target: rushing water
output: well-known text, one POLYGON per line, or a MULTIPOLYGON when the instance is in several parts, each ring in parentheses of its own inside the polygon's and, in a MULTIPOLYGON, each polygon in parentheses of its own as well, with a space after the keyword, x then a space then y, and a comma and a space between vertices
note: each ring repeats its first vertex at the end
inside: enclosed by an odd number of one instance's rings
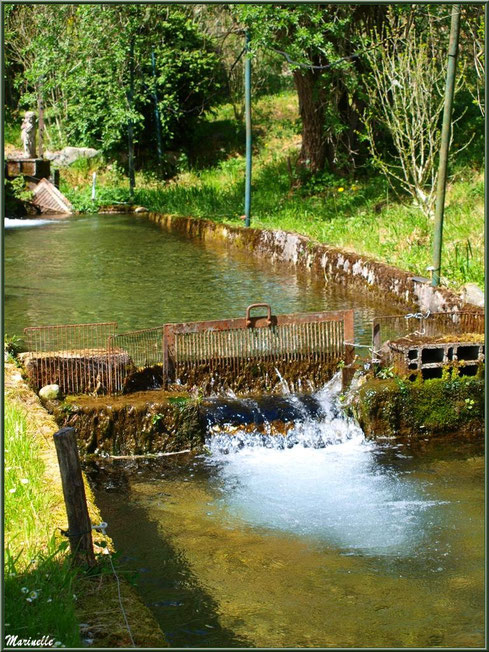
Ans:
MULTIPOLYGON (((90 472, 99 505, 127 569, 134 571, 141 593, 159 621, 171 645, 181 647, 483 647, 483 457, 478 447, 421 442, 421 446, 366 442, 358 428, 341 416, 334 382, 313 397, 282 396, 282 413, 294 416, 285 435, 272 435, 266 400, 236 402, 209 413, 209 454, 148 461, 105 461, 90 472), (224 426, 230 410, 261 416, 255 429, 224 426)), ((5 243, 5 331, 19 334, 26 325, 117 320, 120 332, 169 322, 241 316, 249 303, 268 301, 276 313, 355 308, 356 341, 369 344, 371 317, 400 311, 394 305, 381 306, 364 292, 353 292, 286 267, 272 269, 268 261, 164 232, 158 226, 130 215, 75 216, 65 220, 7 220, 5 243)))
MULTIPOLYGON (((48 222, 41 220, 7 220, 5 235, 5 333, 20 334, 25 326, 103 321, 118 321, 119 332, 161 325, 167 322, 193 321, 244 316, 245 308, 253 302, 269 302, 275 314, 339 309, 355 307, 357 339, 365 344, 371 340, 371 318, 386 310, 364 292, 352 292, 341 286, 326 283, 324 278, 316 279, 287 267, 273 269, 267 260, 214 245, 208 245, 174 234, 170 234, 148 220, 129 215, 89 215, 48 222)), ((400 311, 389 305, 387 312, 400 311)))
POLYGON ((315 397, 321 408, 297 421, 284 437, 233 429, 230 436, 224 427, 209 430, 208 454, 171 462, 132 463, 129 471, 106 460, 103 472, 94 473, 97 501, 127 567, 138 571, 137 579, 141 593, 159 621, 171 645, 201 647, 473 647, 483 646, 483 458, 480 450, 422 442, 423 449, 401 444, 366 442, 358 428, 343 417, 336 398, 338 388, 333 382, 315 397))

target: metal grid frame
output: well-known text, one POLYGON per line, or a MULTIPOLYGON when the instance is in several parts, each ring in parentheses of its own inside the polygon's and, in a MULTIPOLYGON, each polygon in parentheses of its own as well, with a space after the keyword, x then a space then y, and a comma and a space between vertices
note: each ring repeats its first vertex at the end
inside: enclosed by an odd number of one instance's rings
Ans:
POLYGON ((250 317, 249 308, 245 318, 173 324, 165 324, 164 329, 164 350, 163 373, 166 378, 175 380, 188 369, 205 361, 212 373, 223 369, 237 374, 243 366, 251 360, 258 362, 292 362, 301 360, 306 356, 318 362, 333 363, 340 360, 351 362, 353 355, 354 329, 353 310, 326 312, 288 314, 274 316, 268 306, 268 316, 250 317))
POLYGON ((375 357, 387 342, 399 339, 412 334, 424 335, 434 337, 454 334, 477 333, 484 334, 485 320, 483 312, 468 312, 452 311, 454 312, 418 313, 409 313, 405 315, 385 316, 374 317, 372 324, 372 338, 373 356, 375 357))
POLYGON ((24 329, 25 342, 29 350, 27 361, 28 374, 32 383, 38 388, 56 382, 64 394, 110 391, 112 366, 117 363, 110 355, 108 347, 109 337, 114 334, 117 328, 117 322, 104 322, 102 323, 70 324, 29 327, 24 329))

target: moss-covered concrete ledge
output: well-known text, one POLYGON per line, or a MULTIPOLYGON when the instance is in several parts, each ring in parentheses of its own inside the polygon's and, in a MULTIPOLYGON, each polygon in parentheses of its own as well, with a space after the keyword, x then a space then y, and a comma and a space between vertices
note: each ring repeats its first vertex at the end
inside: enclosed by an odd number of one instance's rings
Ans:
POLYGON ((370 379, 358 388, 352 391, 349 397, 350 408, 367 438, 395 437, 408 438, 444 437, 451 435, 466 438, 482 438, 484 431, 484 382, 482 378, 474 377, 457 377, 450 379, 432 379, 413 383, 396 377, 388 379, 370 379))
POLYGON ((325 276, 329 280, 340 283, 368 287, 370 292, 392 299, 423 311, 430 310, 430 312, 468 310, 480 312, 480 308, 464 302, 462 298, 454 292, 445 288, 434 288, 427 282, 419 281, 409 273, 366 256, 346 251, 324 244, 319 243, 299 234, 278 230, 270 230, 227 225, 204 219, 147 212, 141 213, 141 217, 148 218, 167 230, 200 239, 205 242, 220 242, 265 257, 273 263, 287 263, 308 270, 315 275, 325 276))
POLYGON ((118 455, 134 455, 150 453, 177 452, 188 449, 200 449, 204 443, 205 427, 200 420, 198 402, 187 395, 156 390, 117 396, 92 397, 87 395, 66 397, 64 401, 49 401, 47 406, 54 416, 59 426, 70 426, 75 428, 81 454, 118 455))
MULTIPOLYGON (((131 643, 119 605, 117 584, 113 574, 103 573, 92 577, 79 576, 74 590, 78 598, 76 611, 79 622, 87 625, 94 641, 92 646, 97 648, 130 647, 131 643)), ((29 420, 35 427, 34 431, 40 447, 45 468, 45 482, 59 499, 53 511, 53 521, 58 528, 66 529, 66 514, 56 451, 52 435, 59 429, 54 418, 45 408, 37 396, 28 386, 22 378, 19 368, 12 364, 4 363, 4 383, 5 396, 19 407, 28 413, 29 420)), ((134 589, 122 578, 121 583, 121 596, 134 639, 137 647, 156 648, 169 647, 162 632, 150 611, 144 604, 134 589)), ((93 524, 101 523, 103 519, 95 503, 93 494, 84 475, 84 480, 90 519, 93 524)), ((115 549, 109 536, 94 535, 94 545, 95 553, 102 553, 107 542, 109 549, 115 549)))

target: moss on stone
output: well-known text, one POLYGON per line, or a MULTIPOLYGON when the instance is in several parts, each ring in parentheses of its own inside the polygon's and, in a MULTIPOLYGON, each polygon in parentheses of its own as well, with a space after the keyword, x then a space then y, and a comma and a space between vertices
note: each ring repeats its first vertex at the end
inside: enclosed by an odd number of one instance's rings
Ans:
POLYGON ((433 379, 412 383, 399 377, 384 380, 374 379, 368 381, 357 390, 352 400, 352 409, 367 437, 402 435, 410 437, 455 433, 465 436, 480 436, 483 431, 484 409, 484 383, 482 378, 453 376, 449 378, 433 379))

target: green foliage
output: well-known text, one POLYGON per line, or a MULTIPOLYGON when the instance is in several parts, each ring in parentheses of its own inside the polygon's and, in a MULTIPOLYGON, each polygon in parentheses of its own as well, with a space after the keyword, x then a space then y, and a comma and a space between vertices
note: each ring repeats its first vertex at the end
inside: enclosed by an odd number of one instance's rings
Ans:
POLYGON ((395 434, 421 436, 432 433, 439 434, 462 431, 469 435, 482 430, 484 415, 484 382, 478 377, 453 376, 449 379, 432 379, 416 383, 402 382, 397 379, 373 380, 360 387, 356 404, 357 415, 367 434, 377 434, 390 435, 395 434))
POLYGON ((376 376, 381 379, 386 379, 395 377, 394 376, 394 372, 392 367, 387 367, 385 368, 381 368, 377 371, 376 376))
POLYGON ((24 347, 23 342, 20 336, 16 335, 12 335, 4 334, 4 351, 9 361, 15 361, 18 354, 22 351, 24 347))
POLYGON ((358 138, 358 118, 364 106, 361 84, 362 68, 358 58, 351 57, 360 47, 362 32, 368 29, 370 22, 379 20, 383 12, 382 8, 374 7, 319 5, 262 5, 249 4, 237 6, 235 10, 241 21, 245 23, 251 36, 252 50, 266 49, 283 53, 293 77, 300 98, 303 141, 299 162, 304 169, 313 173, 323 171, 326 162, 328 170, 346 170, 350 164, 361 162, 365 150, 358 138))
POLYGON ((160 413, 155 413, 157 414, 154 414, 151 420, 151 421, 153 425, 157 425, 164 419, 164 415, 160 413))
POLYGON ((68 542, 57 543, 54 537, 48 543, 46 552, 40 551, 32 557, 28 566, 23 568, 7 546, 5 558, 5 635, 18 635, 19 639, 25 638, 40 639, 42 635, 48 636, 52 647, 80 647, 81 643, 75 610, 76 600, 74 589, 77 572, 71 565, 67 550, 68 542))
MULTIPOLYGON (((253 158, 252 225, 265 228, 277 228, 305 234, 316 240, 371 256, 421 276, 428 276, 426 268, 431 264, 433 223, 414 206, 402 203, 393 195, 385 178, 369 168, 346 177, 326 172, 310 178, 308 182, 297 188, 287 160, 296 154, 293 111, 286 112, 287 103, 294 97, 290 94, 257 100, 256 116, 265 115, 264 123, 255 121, 255 129, 263 131, 261 146, 253 158), (287 128, 282 128, 279 120, 274 122, 271 116, 286 114, 287 128)), ((167 184, 137 184, 135 201, 153 211, 199 217, 234 224, 242 224, 245 161, 243 155, 235 154, 206 169, 191 169, 167 184)), ((456 288, 469 281, 484 287, 484 176, 474 168, 459 167, 448 189, 445 215, 442 272, 444 284, 456 288)), ((215 119, 230 115, 229 108, 222 107, 215 119)))
POLYGON ((24 215, 26 211, 25 204, 30 202, 32 198, 32 192, 26 187, 24 177, 21 175, 12 179, 5 179, 4 183, 5 193, 5 213, 8 217, 19 215, 24 215))
POLYGON ((25 179, 23 175, 18 176, 11 179, 5 179, 5 183, 6 197, 10 196, 14 198, 23 202, 29 202, 32 198, 32 192, 26 187, 26 183, 25 179))
POLYGON ((222 85, 222 70, 211 41, 202 35, 184 7, 170 7, 166 5, 118 5, 93 4, 87 5, 36 6, 32 5, 17 6, 7 15, 6 48, 8 61, 18 66, 17 84, 20 90, 20 107, 35 107, 38 93, 42 93, 46 106, 45 118, 50 146, 63 144, 91 146, 111 154, 126 149, 128 125, 133 123, 136 140, 143 146, 155 147, 154 93, 157 93, 164 145, 185 137, 200 114, 208 108, 210 98, 218 99, 222 85), (155 53, 156 69, 154 77, 151 64, 151 52, 155 53))

